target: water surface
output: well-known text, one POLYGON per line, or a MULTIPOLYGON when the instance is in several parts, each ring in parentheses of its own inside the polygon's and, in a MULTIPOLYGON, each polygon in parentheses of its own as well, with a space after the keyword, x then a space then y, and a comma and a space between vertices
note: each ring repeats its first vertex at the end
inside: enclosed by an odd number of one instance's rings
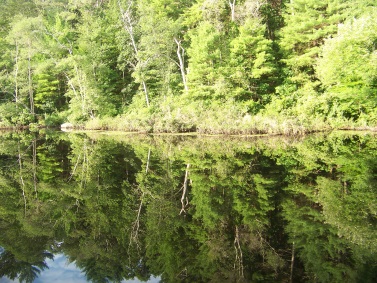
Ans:
POLYGON ((310 136, 298 140, 281 138, 228 138, 121 135, 81 134, 51 132, 35 133, 4 133, 0 135, 0 281, 17 280, 21 282, 49 282, 50 271, 61 272, 60 279, 75 282, 137 282, 141 281, 162 282, 377 282, 377 186, 377 138, 371 134, 336 133, 310 136))

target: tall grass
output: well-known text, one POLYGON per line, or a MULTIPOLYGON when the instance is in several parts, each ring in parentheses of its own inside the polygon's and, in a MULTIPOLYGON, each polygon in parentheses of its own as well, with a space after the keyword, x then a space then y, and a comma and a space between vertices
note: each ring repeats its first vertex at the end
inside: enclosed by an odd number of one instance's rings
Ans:
MULTIPOLYGON (((302 113, 298 116, 283 114, 277 115, 262 112, 256 115, 249 115, 246 110, 232 101, 226 103, 208 104, 201 102, 191 102, 190 104, 180 103, 162 103, 152 109, 133 109, 125 114, 114 117, 95 118, 89 121, 85 124, 85 128, 89 130, 105 130, 135 132, 154 133, 172 133, 195 132, 202 134, 224 134, 228 135, 239 134, 245 134, 250 135, 254 134, 287 135, 296 136, 311 132, 315 132, 327 130, 339 127, 320 117, 307 116, 302 113)), ((344 121, 340 121, 340 125, 344 125, 344 121)))

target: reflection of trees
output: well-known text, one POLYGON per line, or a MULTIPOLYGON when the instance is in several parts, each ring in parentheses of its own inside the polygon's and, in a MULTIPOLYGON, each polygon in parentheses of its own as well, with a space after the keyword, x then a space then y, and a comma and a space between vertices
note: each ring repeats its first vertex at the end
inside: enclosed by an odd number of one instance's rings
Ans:
POLYGON ((271 159, 251 153, 245 153, 241 159, 237 150, 226 153, 215 148, 210 151, 197 148, 193 151, 188 147, 180 153, 183 158, 172 157, 160 162, 165 169, 160 175, 176 177, 166 184, 167 177, 155 183, 153 192, 159 192, 148 206, 147 243, 148 262, 154 273, 163 273, 162 277, 165 282, 173 282, 178 279, 185 282, 201 282, 207 280, 226 282, 245 281, 258 278, 265 280, 279 278, 279 270, 284 266, 280 246, 273 247, 271 238, 280 236, 267 226, 278 202, 279 197, 275 197, 279 190, 272 190, 280 185, 284 176, 276 165, 272 173, 267 169, 274 164, 271 159), (179 213, 182 209, 182 189, 187 181, 187 164, 190 164, 188 196, 190 200, 188 208, 185 208, 185 213, 179 213))
POLYGON ((127 249, 134 221, 136 217, 135 212, 139 208, 138 201, 140 196, 137 187, 135 174, 141 169, 140 162, 130 148, 119 143, 101 141, 97 142, 87 139, 78 138, 72 146, 72 151, 70 156, 73 166, 70 179, 71 187, 64 192, 71 201, 72 205, 66 219, 64 215, 59 221, 63 227, 69 227, 62 249, 69 257, 69 261, 75 261, 77 265, 84 270, 88 278, 94 282, 119 281, 123 278, 145 277, 145 267, 141 266, 139 249, 135 248, 127 249))
POLYGON ((0 229, 2 232, 0 236, 0 243, 5 249, 0 252, 0 277, 6 276, 13 280, 13 279, 18 278, 22 282, 31 282, 46 268, 48 268, 45 261, 46 258, 53 259, 53 254, 47 250, 48 246, 48 238, 42 235, 38 236, 32 235, 32 231, 26 231, 18 222, 9 222, 4 220, 0 220, 0 229))
MULTIPOLYGON (((18 278, 20 282, 33 282, 44 269, 48 268, 47 264, 43 261, 35 261, 29 262, 17 260, 15 256, 11 253, 7 251, 3 251, 0 255, 1 268, 0 271, 0 277, 6 276, 13 280, 18 278)), ((48 258, 53 258, 52 254, 45 252, 41 255, 48 258)))
POLYGON ((23 269, 25 278, 38 275, 38 270, 43 270, 46 250, 63 252, 94 282, 120 281, 124 278, 148 279, 151 274, 160 275, 163 282, 185 282, 316 281, 322 282, 347 281, 373 282, 376 265, 376 217, 375 186, 377 166, 375 156, 376 142, 368 137, 353 137, 331 136, 326 140, 316 137, 293 143, 258 141, 221 141, 210 139, 179 138, 165 143, 160 138, 124 137, 117 141, 111 138, 89 138, 84 135, 69 134, 36 139, 34 135, 2 136, 3 147, 0 153, 5 158, 0 161, 0 194, 3 201, 0 205, 0 229, 7 232, 0 235, 0 245, 6 247, 2 261, 8 277, 20 276, 23 269), (20 186, 19 156, 22 152, 22 172, 26 201, 26 214, 20 186))
MULTIPOLYGON (((286 230, 289 236, 289 240, 297 250, 297 254, 305 271, 305 275, 311 280, 317 280, 321 282, 372 282, 376 279, 370 274, 365 273, 363 269, 376 270, 376 250, 371 244, 372 252, 366 252, 365 247, 368 238, 373 237, 376 225, 364 212, 371 212, 370 208, 376 206, 375 199, 370 198, 370 189, 374 187, 375 181, 375 142, 367 137, 363 142, 363 137, 351 137, 343 138, 336 135, 327 138, 326 143, 322 140, 310 139, 295 149, 294 155, 288 151, 283 157, 285 162, 296 163, 295 174, 291 176, 290 184, 285 189, 289 196, 283 203, 283 215, 287 221, 286 230), (358 227, 369 231, 355 241, 352 237, 352 233, 345 233, 344 227, 358 227)), ((298 271, 296 264, 293 271, 298 271)))

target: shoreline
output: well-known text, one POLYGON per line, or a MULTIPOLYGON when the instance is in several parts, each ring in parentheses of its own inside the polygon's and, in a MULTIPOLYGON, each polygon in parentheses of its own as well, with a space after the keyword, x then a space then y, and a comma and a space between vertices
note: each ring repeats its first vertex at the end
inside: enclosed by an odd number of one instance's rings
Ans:
POLYGON ((214 132, 212 133, 196 131, 188 132, 172 132, 162 131, 158 132, 139 130, 140 131, 135 131, 112 129, 89 129, 81 126, 77 126, 67 129, 63 129, 58 126, 53 127, 41 126, 32 126, 28 125, 26 126, 4 127, 0 127, 0 132, 36 131, 43 130, 50 130, 58 132, 73 133, 95 133, 111 135, 136 135, 159 136, 163 137, 168 136, 195 137, 199 136, 212 137, 239 137, 243 138, 254 137, 275 137, 279 136, 284 137, 298 137, 313 134, 336 132, 362 132, 377 133, 377 127, 348 127, 350 126, 336 128, 317 130, 309 130, 302 132, 300 131, 293 134, 271 132, 247 133, 244 131, 234 129, 231 133, 225 132, 214 132))

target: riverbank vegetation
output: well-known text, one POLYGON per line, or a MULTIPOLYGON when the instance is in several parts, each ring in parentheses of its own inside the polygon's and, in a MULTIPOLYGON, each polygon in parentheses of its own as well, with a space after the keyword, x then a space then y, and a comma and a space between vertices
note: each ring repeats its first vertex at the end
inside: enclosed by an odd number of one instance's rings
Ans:
POLYGON ((155 132, 245 133, 295 134, 328 129, 353 128, 371 129, 377 127, 377 10, 375 1, 365 0, 350 1, 346 0, 297 0, 293 1, 261 0, 101 0, 47 0, 2 0, 0 4, 0 128, 29 126, 56 126, 66 122, 89 129, 98 129, 155 132))

